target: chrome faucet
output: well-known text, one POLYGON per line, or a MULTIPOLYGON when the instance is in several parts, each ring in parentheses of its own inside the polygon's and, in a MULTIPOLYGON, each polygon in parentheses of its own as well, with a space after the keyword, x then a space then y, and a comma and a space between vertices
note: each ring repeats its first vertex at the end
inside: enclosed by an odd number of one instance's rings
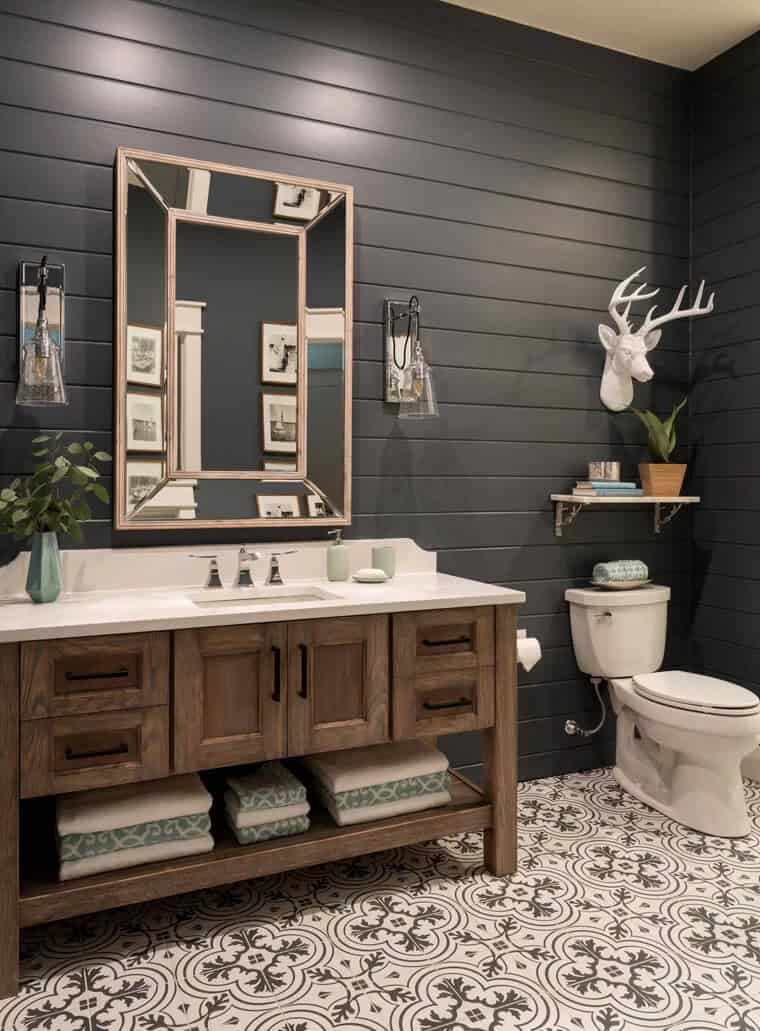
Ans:
POLYGON ((236 586, 240 588, 254 587, 254 582, 251 573, 251 563, 261 558, 261 554, 257 551, 249 550, 246 546, 242 546, 238 553, 238 568, 236 582, 236 586))
POLYGON ((297 553, 295 549, 278 553, 270 553, 269 557, 270 561, 269 570, 265 581, 266 585, 284 585, 279 565, 279 557, 282 555, 288 555, 297 553))
POLYGON ((205 585, 206 588, 222 588, 223 584, 220 577, 218 561, 218 556, 214 554, 213 555, 201 554, 192 554, 188 557, 201 559, 209 559, 209 567, 205 585))

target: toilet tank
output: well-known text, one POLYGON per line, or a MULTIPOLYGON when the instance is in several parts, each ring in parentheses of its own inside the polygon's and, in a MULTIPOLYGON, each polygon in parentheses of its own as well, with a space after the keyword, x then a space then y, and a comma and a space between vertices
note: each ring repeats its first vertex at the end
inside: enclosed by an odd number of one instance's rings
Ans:
POLYGON ((625 591, 614 591, 595 589, 567 589, 564 597, 569 603, 572 638, 577 664, 581 671, 591 676, 608 679, 614 677, 630 677, 636 674, 655 672, 662 665, 666 639, 667 607, 671 588, 655 585, 625 591))

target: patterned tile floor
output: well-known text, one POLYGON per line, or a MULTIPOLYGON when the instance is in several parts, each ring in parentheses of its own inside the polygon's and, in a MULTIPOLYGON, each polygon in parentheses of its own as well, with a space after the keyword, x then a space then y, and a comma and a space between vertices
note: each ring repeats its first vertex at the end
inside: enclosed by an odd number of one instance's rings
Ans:
POLYGON ((520 870, 512 879, 493 878, 481 869, 481 835, 466 835, 420 846, 39 928, 23 938, 23 992, 0 1006, 1 1031, 397 1031, 726 1031, 760 1031, 760 784, 747 785, 755 831, 741 841, 712 838, 688 830, 651 811, 618 789, 607 769, 522 784, 520 870))

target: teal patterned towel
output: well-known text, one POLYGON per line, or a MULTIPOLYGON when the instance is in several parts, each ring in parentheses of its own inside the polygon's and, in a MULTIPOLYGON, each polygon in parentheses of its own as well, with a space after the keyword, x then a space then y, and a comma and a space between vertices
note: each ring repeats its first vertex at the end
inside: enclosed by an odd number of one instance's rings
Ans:
POLYGON ((240 844, 251 844, 271 839, 305 832, 309 829, 310 823, 308 815, 284 820, 279 820, 269 823, 246 828, 238 828, 230 825, 237 839, 240 844))
POLYGON ((228 777, 226 782, 228 787, 236 794, 242 810, 278 808, 306 801, 306 788, 280 761, 266 762, 252 772, 237 776, 228 777))
POLYGON ((412 777, 332 794, 322 785, 320 785, 322 796, 328 796, 337 810, 353 809, 396 802, 402 799, 445 791, 449 789, 449 777, 448 770, 434 773, 412 777))
POLYGON ((592 581, 600 583, 604 583, 612 581, 626 581, 647 580, 649 576, 648 566, 641 560, 617 560, 608 562, 596 563, 593 568, 592 581))
POLYGON ((61 862, 70 862, 113 852, 202 836, 209 832, 211 824, 208 813, 197 814, 141 823, 100 832, 62 835, 59 839, 59 852, 61 862))

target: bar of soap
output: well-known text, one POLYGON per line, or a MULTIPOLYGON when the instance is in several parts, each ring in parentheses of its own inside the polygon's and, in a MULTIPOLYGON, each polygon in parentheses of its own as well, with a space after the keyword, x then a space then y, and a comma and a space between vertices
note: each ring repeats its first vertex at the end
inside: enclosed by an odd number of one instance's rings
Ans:
POLYGON ((354 574, 353 579, 358 582, 365 583, 380 583, 385 582, 388 578, 385 572, 381 569, 377 568, 366 567, 359 570, 354 574))

